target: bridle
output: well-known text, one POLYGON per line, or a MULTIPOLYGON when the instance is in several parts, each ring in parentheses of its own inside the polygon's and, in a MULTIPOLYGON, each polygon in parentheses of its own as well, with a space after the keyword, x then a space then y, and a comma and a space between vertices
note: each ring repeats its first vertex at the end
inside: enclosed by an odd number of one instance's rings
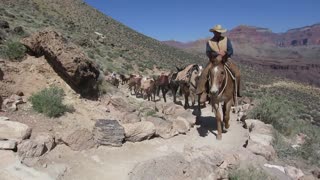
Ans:
MULTIPOLYGON (((224 71, 225 75, 223 82, 224 85, 221 91, 220 92, 221 87, 219 90, 219 94, 216 96, 215 97, 219 98, 223 93, 225 90, 228 82, 228 78, 227 75, 228 71, 225 65, 222 67, 224 67, 224 71)), ((209 86, 211 87, 212 86, 211 81, 211 71, 210 69, 209 84, 210 82, 209 86)))

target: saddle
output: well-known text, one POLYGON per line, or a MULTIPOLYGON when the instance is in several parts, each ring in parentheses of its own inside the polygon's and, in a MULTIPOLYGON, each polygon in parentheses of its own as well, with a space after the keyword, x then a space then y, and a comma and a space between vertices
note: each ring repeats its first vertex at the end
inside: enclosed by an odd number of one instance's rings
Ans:
POLYGON ((192 72, 195 70, 199 71, 200 70, 199 65, 195 64, 191 64, 189 65, 183 70, 179 72, 178 73, 176 78, 174 79, 177 81, 188 81, 188 80, 191 76, 192 72))

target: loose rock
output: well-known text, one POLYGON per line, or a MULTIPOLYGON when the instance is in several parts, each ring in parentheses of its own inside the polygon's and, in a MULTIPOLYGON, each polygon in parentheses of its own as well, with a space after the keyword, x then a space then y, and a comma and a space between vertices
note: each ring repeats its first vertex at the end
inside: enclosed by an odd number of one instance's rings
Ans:
POLYGON ((101 145, 120 146, 122 146, 122 143, 125 137, 124 135, 125 133, 124 128, 115 120, 109 120, 99 119, 95 124, 93 131, 93 135, 95 142, 101 145))
POLYGON ((153 123, 146 121, 141 121, 143 122, 139 122, 131 124, 125 124, 121 125, 124 127, 125 132, 125 136, 127 141, 136 142, 144 140, 149 139, 155 134, 156 130, 154 125, 153 124, 153 123))

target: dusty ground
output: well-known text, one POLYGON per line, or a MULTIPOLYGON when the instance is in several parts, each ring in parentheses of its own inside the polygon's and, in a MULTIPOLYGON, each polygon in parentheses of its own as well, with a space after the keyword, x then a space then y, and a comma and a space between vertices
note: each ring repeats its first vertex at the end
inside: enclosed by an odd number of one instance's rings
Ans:
MULTIPOLYGON (((66 169, 61 179, 71 180, 100 179, 128 179, 128 175, 133 168, 137 163, 176 152, 183 152, 185 148, 190 147, 200 148, 206 146, 210 146, 214 149, 224 151, 241 148, 245 143, 248 138, 248 131, 242 127, 242 124, 236 121, 236 114, 231 114, 231 126, 227 133, 224 133, 222 141, 216 140, 215 134, 216 130, 214 117, 209 105, 203 111, 202 117, 197 121, 198 123, 188 132, 184 135, 181 134, 170 139, 155 138, 141 142, 133 143, 128 142, 124 143, 122 147, 112 147, 102 146, 92 149, 79 152, 71 150, 67 145, 58 145, 49 153, 43 156, 34 167, 41 171, 47 171, 48 168, 57 164, 63 165, 66 169)), ((65 103, 73 105, 75 112, 66 114, 59 118, 51 119, 44 116, 33 111, 30 102, 19 106, 18 112, 2 112, 0 115, 9 117, 12 121, 18 121, 29 125, 33 130, 32 136, 36 136, 39 132, 48 132, 53 134, 60 133, 65 133, 77 128, 86 128, 91 130, 94 124, 96 119, 117 117, 122 114, 111 114, 106 112, 106 105, 107 97, 98 101, 92 101, 80 98, 49 66, 44 58, 29 57, 21 63, 10 63, 6 64, 6 69, 11 69, 5 76, 6 90, 1 89, 8 94, 18 91, 24 92, 26 99, 32 94, 53 84, 57 85, 65 90, 66 96, 65 103)), ((126 86, 121 86, 118 93, 114 96, 128 97, 128 102, 139 104, 144 104, 144 100, 130 96, 126 86)), ((165 103, 161 100, 156 103, 165 103)), ((190 111, 190 116, 195 118, 190 111)), ((172 102, 171 97, 167 101, 172 102)))
POLYGON ((203 117, 202 119, 203 123, 197 125, 193 128, 185 135, 180 135, 167 140, 159 138, 153 138, 153 139, 141 142, 133 143, 126 142, 122 147, 109 147, 101 146, 98 148, 80 152, 71 151, 69 147, 62 145, 57 147, 47 155, 45 160, 41 163, 60 163, 68 165, 68 170, 62 179, 90 179, 95 180, 102 179, 127 179, 130 172, 137 163, 152 159, 161 156, 168 155, 174 152, 183 152, 185 147, 199 147, 210 146, 225 151, 236 148, 242 147, 245 142, 248 138, 247 130, 243 128, 241 124, 236 121, 236 117, 233 113, 231 117, 231 127, 227 133, 223 134, 223 140, 221 141, 216 140, 214 133, 215 133, 215 119, 213 118, 209 107, 203 110, 203 117))

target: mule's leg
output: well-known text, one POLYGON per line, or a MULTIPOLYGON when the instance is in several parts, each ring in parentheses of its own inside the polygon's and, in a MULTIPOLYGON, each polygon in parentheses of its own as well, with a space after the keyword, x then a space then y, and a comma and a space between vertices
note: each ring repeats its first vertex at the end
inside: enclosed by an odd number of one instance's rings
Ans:
POLYGON ((153 92, 153 100, 155 103, 156 99, 155 101, 156 93, 156 89, 154 89, 153 92))
POLYGON ((217 140, 221 140, 222 138, 222 126, 221 119, 221 115, 219 111, 219 104, 216 104, 216 102, 213 106, 213 107, 215 114, 217 125, 217 132, 218 130, 217 137, 216 135, 217 140))
POLYGON ((192 107, 194 107, 195 103, 195 94, 192 92, 190 92, 190 95, 192 103, 192 107))
POLYGON ((185 109, 189 108, 188 96, 190 95, 189 92, 184 92, 185 99, 185 103, 184 107, 185 109))
POLYGON ((188 95, 186 92, 184 95, 184 107, 185 109, 189 108, 189 102, 188 95))
POLYGON ((168 91, 169 90, 165 87, 162 88, 162 93, 164 100, 165 103, 166 101, 166 94, 168 91))
POLYGON ((227 130, 230 126, 229 122, 230 118, 230 113, 231 107, 233 103, 232 99, 230 100, 224 105, 225 107, 223 113, 224 111, 224 119, 225 127, 227 130))
POLYGON ((160 92, 160 90, 162 87, 160 84, 158 87, 157 85, 156 92, 157 96, 159 96, 160 92))
POLYGON ((174 85, 173 84, 173 88, 172 86, 171 88, 173 96, 173 102, 176 103, 176 95, 178 87, 174 85))
POLYGON ((199 116, 201 116, 201 95, 202 94, 198 95, 198 106, 199 116))

